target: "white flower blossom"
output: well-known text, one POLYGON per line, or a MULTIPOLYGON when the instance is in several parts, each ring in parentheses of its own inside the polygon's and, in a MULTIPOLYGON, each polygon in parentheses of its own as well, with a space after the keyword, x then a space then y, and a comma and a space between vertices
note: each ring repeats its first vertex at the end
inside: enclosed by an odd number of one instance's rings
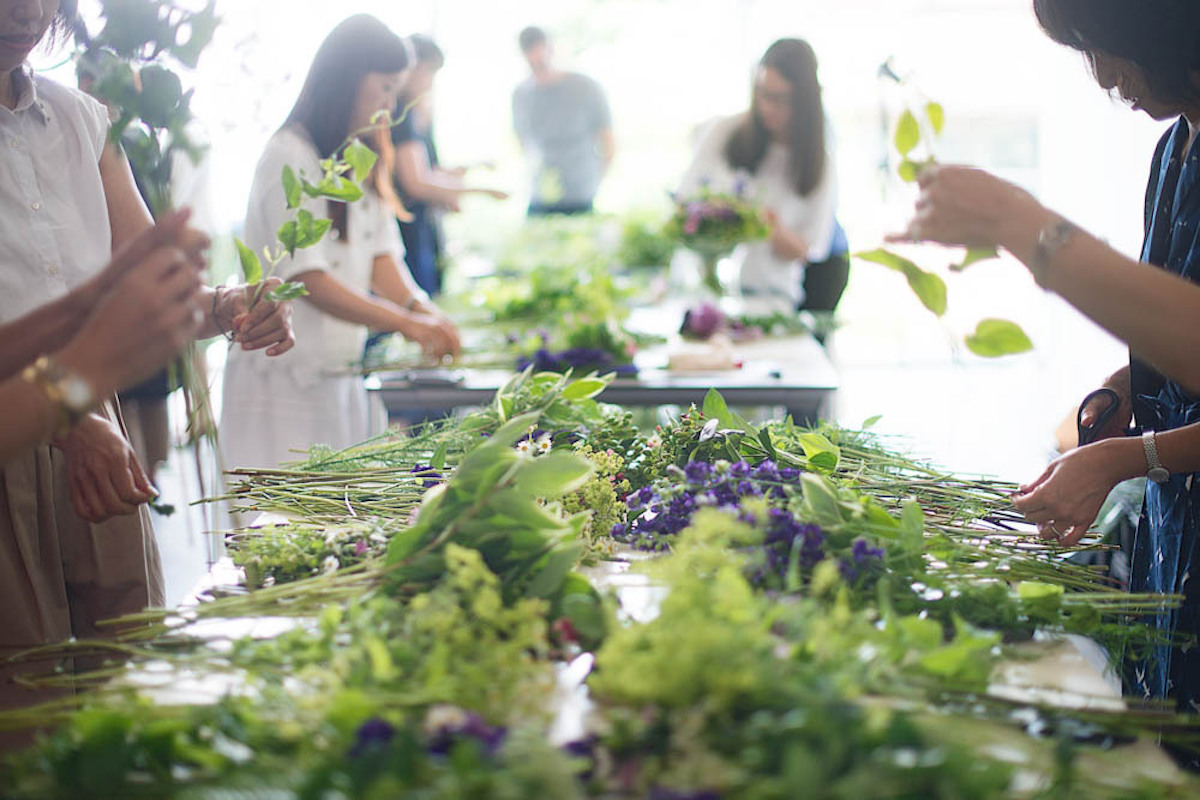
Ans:
POLYGON ((322 572, 325 574, 334 574, 340 567, 340 561, 335 556, 331 555, 326 557, 322 563, 322 572))
POLYGON ((662 442, 661 438, 657 435, 652 435, 647 441, 647 446, 652 449, 657 449, 662 446, 662 442))
POLYGON ((533 444, 527 439, 517 442, 516 447, 517 451, 523 454, 530 454, 533 444))
POLYGON ((552 451, 553 443, 549 436, 541 436, 536 443, 537 452, 540 454, 546 454, 552 451))

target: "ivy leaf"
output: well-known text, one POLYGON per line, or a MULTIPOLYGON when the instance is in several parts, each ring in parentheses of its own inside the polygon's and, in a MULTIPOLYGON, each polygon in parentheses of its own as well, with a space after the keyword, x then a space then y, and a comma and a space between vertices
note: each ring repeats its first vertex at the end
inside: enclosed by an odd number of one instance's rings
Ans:
POLYGON ((933 102, 928 102, 925 107, 925 112, 928 119, 935 134, 939 135, 943 132, 945 124, 945 113, 943 108, 939 103, 933 102))
POLYGON ((305 191, 314 198, 321 197, 349 203, 355 202, 363 197, 363 190, 353 182, 345 178, 334 175, 328 175, 317 185, 306 184, 305 191))
POLYGON ((939 276, 921 269, 912 262, 884 249, 855 253, 855 257, 890 268, 904 274, 911 288, 925 307, 940 318, 945 314, 947 306, 947 291, 945 283, 939 276))
POLYGON ((190 94, 184 94, 181 78, 169 69, 155 65, 150 65, 141 69, 139 73, 141 88, 136 101, 136 108, 132 109, 147 125, 153 128, 171 128, 175 122, 185 121, 182 117, 191 116, 188 112, 188 102, 190 94))
POLYGON ((816 432, 810 432, 801 435, 799 440, 805 454, 806 459, 811 466, 826 472, 831 472, 835 470, 840 460, 840 449, 824 435, 816 432))
POLYGON ((277 303, 293 301, 302 297, 308 296, 309 292, 304 284, 299 282, 290 281, 284 283, 267 293, 266 298, 272 302, 277 303))
POLYGON ((873 428, 882 419, 882 415, 875 415, 870 417, 863 422, 861 427, 863 431, 873 428))
POLYGON ((722 395, 715 389, 710 388, 705 398, 702 409, 704 416, 710 420, 716 420, 720 428, 732 428, 737 427, 734 417, 728 408, 727 404, 722 395))
POLYGON ((1033 349, 1032 341, 1016 323, 1001 319, 985 319, 979 323, 974 333, 966 337, 965 342, 971 352, 981 357, 992 358, 1028 352, 1033 349))
POLYGON ((597 378, 584 378, 570 383, 562 392, 562 397, 566 400, 580 400, 593 398, 600 394, 608 385, 607 381, 597 378))
POLYGON ((294 209, 299 208, 302 200, 303 192, 303 188, 293 169, 289 166, 284 166, 282 177, 282 182, 288 209, 294 209))
POLYGON ((210 0, 204 9, 187 16, 183 24, 176 28, 174 45, 170 49, 173 56, 188 68, 195 69, 202 51, 210 44, 220 21, 215 12, 215 0, 210 0), (185 42, 179 42, 179 34, 185 28, 190 32, 185 42))
POLYGON ((1000 253, 994 248, 971 248, 966 251, 965 257, 962 262, 958 264, 949 266, 952 272, 960 272, 977 263, 998 258, 1000 253))
POLYGON ((247 284, 253 285, 259 283, 262 279, 262 266, 257 254, 240 239, 235 237, 235 241, 242 270, 247 284))
POLYGON ((356 138, 344 151, 343 158, 353 171, 353 180, 357 183, 361 183, 368 178, 378 159, 377 154, 356 138))
POLYGON ((293 248, 289 252, 295 249, 302 249, 310 247, 318 243, 330 229, 332 221, 328 219, 315 219, 313 214, 305 209, 299 209, 296 219, 296 235, 293 248))
POLYGON ((898 175, 905 183, 915 183, 918 179, 921 165, 918 163, 906 158, 900 164, 898 168, 898 175))
POLYGON ((907 110, 899 117, 894 138, 894 143, 901 156, 906 156, 915 149, 920 142, 921 136, 919 123, 911 111, 907 110))

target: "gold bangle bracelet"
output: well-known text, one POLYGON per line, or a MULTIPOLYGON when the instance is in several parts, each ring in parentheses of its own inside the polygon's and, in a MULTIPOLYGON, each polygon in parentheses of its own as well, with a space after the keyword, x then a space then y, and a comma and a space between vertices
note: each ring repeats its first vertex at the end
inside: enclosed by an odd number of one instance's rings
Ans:
POLYGON ((52 375, 54 366, 48 357, 42 356, 22 371, 22 379, 42 392, 54 410, 56 421, 53 437, 59 438, 65 435, 78 420, 67 405, 61 388, 52 375))

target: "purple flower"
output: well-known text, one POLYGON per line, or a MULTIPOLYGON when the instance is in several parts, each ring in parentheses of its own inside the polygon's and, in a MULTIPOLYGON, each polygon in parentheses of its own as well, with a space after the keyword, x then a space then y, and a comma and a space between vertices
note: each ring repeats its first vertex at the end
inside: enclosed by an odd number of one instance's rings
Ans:
POLYGON ((360 557, 364 555, 368 550, 368 546, 365 541, 361 539, 355 542, 355 555, 360 557))
POLYGON ((448 755, 458 741, 473 740, 483 745, 485 752, 490 756, 494 756, 507 738, 507 728, 489 725, 480 717, 473 713, 447 707, 440 707, 440 709, 431 709, 427 718, 426 729, 429 736, 428 751, 434 755, 448 755))
POLYGON ((713 472, 712 465, 706 462, 700 461, 692 461, 685 466, 684 470, 685 476, 689 484, 704 485, 712 478, 713 472))
POLYGON ((432 488, 444 481, 444 475, 430 466, 418 464, 411 469, 410 474, 424 478, 421 482, 422 487, 427 489, 432 488))
POLYGON ((396 733, 396 729, 388 722, 380 718, 372 718, 361 725, 357 733, 356 741, 349 753, 350 758, 358 758, 373 750, 381 749, 391 742, 396 733))
POLYGON ((648 796, 648 800, 720 800, 721 794, 713 790, 704 789, 692 790, 678 790, 660 786, 652 787, 648 796))

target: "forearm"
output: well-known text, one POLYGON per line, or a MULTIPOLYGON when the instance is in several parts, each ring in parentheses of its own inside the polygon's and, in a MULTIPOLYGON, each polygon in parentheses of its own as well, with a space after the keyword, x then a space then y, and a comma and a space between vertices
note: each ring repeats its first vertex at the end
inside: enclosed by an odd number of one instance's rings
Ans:
MULTIPOLYGON (((1157 451, 1162 465, 1172 474, 1188 474, 1200 472, 1200 422, 1177 429, 1156 433, 1155 438, 1157 451)), ((1108 449, 1117 475, 1120 480, 1128 480, 1146 475, 1148 468, 1142 437, 1122 437, 1105 441, 1093 446, 1102 446, 1108 449)))
MULTIPOLYGON (((1193 393, 1200 393, 1200 330, 1194 323, 1200 308, 1200 286, 1153 266, 1140 263, 1122 255, 1090 234, 1079 231, 1057 253, 1045 270, 1043 281, 1046 288, 1059 294, 1086 315, 1129 345, 1132 351, 1193 393)), ((1039 212, 1026 213, 1011 221, 998 241, 1026 265, 1036 265, 1035 251, 1039 232, 1059 218, 1051 212, 1042 208, 1039 212)))
POLYGON ((0 466, 22 452, 48 441, 54 431, 57 415, 45 392, 19 377, 11 377, 0 382, 0 407, 5 409, 5 418, 0 424, 0 466))
POLYGON ((43 306, 16 320, 0 326, 0 380, 11 377, 40 356, 60 349, 78 332, 97 300, 91 288, 83 288, 43 306))
POLYGON ((471 191, 463 186, 461 180, 451 175, 436 171, 431 171, 420 177, 400 181, 405 196, 421 202, 440 205, 449 205, 455 203, 462 195, 471 191))
POLYGON ((408 269, 401 266, 393 256, 378 256, 373 264, 372 281, 372 290, 379 296, 393 303, 401 309, 423 313, 436 312, 436 307, 430 302, 427 294, 417 286, 408 269))
POLYGON ((310 294, 302 301, 311 303, 324 313, 344 321, 362 325, 378 331, 400 331, 404 326, 404 310, 388 299, 372 298, 347 287, 334 277, 324 272, 302 274, 298 279, 305 284, 310 294))

